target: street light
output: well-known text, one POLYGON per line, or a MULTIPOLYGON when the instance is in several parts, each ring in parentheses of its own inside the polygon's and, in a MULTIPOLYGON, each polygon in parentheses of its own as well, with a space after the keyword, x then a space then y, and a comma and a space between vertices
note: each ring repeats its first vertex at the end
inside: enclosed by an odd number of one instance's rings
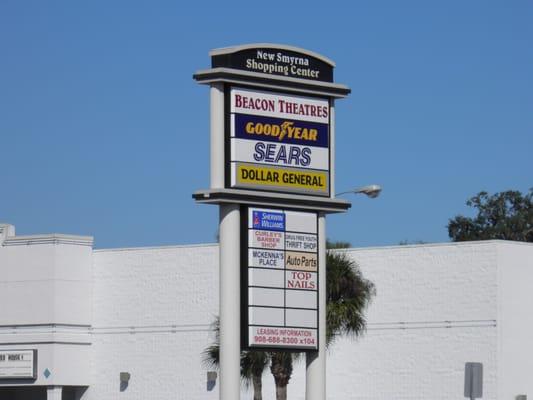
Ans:
POLYGON ((337 196, 350 193, 357 194, 361 193, 366 195, 371 198, 375 198, 379 196, 379 195, 382 190, 381 186, 373 184, 374 185, 369 185, 338 193, 334 196, 337 196))

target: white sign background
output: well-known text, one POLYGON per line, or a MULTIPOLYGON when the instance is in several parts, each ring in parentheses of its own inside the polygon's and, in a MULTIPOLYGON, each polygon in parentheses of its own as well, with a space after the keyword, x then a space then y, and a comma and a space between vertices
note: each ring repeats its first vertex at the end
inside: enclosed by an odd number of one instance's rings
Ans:
POLYGON ((318 99, 300 96, 278 94, 280 93, 261 92, 256 90, 252 90, 232 88, 231 103, 231 113, 239 113, 253 115, 264 116, 321 123, 325 124, 329 124, 329 103, 326 99, 318 99), (305 115, 285 112, 284 108, 280 107, 281 104, 287 104, 290 103, 299 106, 308 106, 325 107, 328 111, 324 116, 305 115), (274 107, 273 111, 268 109, 266 110, 252 109, 248 107, 239 107, 236 103, 237 96, 244 98, 269 101, 274 103, 274 107))
POLYGON ((0 379, 31 379, 35 378, 35 357, 36 351, 32 350, 0 350, 0 379))
POLYGON ((236 138, 231 140, 231 147, 232 161, 235 161, 268 165, 273 165, 287 167, 291 167, 309 169, 327 170, 329 167, 329 148, 305 146, 292 144, 263 142, 256 140, 238 139, 236 138), (254 158, 255 146, 259 142, 267 146, 272 146, 269 148, 275 149, 274 158, 281 147, 285 147, 287 156, 288 158, 291 148, 298 149, 300 152, 307 148, 309 152, 309 157, 310 161, 308 165, 297 164, 293 161, 285 164, 279 162, 269 161, 263 159, 258 161, 254 158))

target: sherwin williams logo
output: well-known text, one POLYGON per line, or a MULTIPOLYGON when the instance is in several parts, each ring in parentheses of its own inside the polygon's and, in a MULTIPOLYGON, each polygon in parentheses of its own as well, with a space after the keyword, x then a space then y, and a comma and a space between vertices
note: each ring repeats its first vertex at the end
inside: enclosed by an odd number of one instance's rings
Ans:
POLYGON ((253 228, 256 229, 266 230, 281 231, 285 231, 285 215, 282 213, 267 212, 259 211, 253 211, 253 228))

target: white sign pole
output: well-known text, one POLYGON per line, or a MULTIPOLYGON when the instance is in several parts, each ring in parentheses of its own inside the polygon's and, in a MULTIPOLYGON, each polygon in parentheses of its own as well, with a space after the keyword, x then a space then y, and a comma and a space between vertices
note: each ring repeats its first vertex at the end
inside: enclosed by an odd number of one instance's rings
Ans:
POLYGON ((219 232, 220 248, 219 246, 220 262, 219 279, 220 315, 220 400, 240 400, 240 394, 240 238, 240 210, 238 204, 228 204, 219 206, 220 217, 219 232))
POLYGON ((224 160, 224 142, 225 138, 224 133, 224 87, 222 83, 213 83, 210 87, 210 159, 211 164, 210 169, 211 189, 224 187, 224 173, 225 169, 224 160))
POLYGON ((318 219, 318 240, 319 278, 318 276, 319 297, 318 301, 320 313, 319 314, 318 332, 319 336, 319 348, 317 352, 308 352, 306 355, 306 400, 326 400, 326 223, 324 214, 320 213, 318 219))
MULTIPOLYGON (((219 205, 219 283, 220 351, 220 400, 240 400, 240 238, 240 210, 237 204, 219 205)), ((210 86, 210 115, 211 189, 224 187, 224 87, 222 83, 215 83, 210 86)))
POLYGON ((329 110, 330 120, 329 124, 330 130, 330 155, 331 153, 330 160, 330 189, 331 197, 334 198, 336 193, 335 188, 335 142, 335 103, 334 99, 330 99, 330 106, 329 110))

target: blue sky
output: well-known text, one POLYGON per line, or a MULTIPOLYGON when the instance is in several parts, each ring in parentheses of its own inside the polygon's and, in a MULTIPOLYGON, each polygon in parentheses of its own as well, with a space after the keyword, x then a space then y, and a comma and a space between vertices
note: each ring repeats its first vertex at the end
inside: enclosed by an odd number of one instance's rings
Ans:
POLYGON ((355 246, 395 245, 402 241, 447 242, 447 220, 458 213, 469 214, 464 201, 481 190, 492 192, 514 189, 525 191, 533 186, 533 3, 529 1, 450 1, 256 2, 119 1, 5 1, 0 2, 0 221, 15 224, 18 234, 59 233, 94 235, 96 247, 122 247, 215 242, 218 218, 216 206, 196 205, 190 194, 209 185, 209 116, 208 89, 193 82, 191 74, 210 65, 208 50, 243 43, 268 42, 295 45, 323 54, 336 62, 335 80, 352 88, 352 95, 336 104, 337 190, 374 183, 384 186, 382 196, 375 200, 353 196, 353 208, 346 214, 328 217, 327 229, 330 239, 349 241, 355 246))

